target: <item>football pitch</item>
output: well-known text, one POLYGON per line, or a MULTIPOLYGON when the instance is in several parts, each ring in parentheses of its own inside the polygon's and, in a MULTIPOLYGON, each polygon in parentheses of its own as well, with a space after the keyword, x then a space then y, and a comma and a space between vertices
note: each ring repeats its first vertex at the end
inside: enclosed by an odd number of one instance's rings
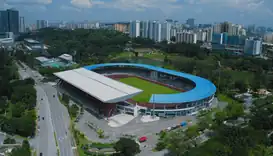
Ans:
POLYGON ((144 80, 139 78, 133 77, 127 77, 129 78, 123 78, 118 80, 121 82, 129 85, 140 89, 144 91, 143 92, 133 97, 132 99, 138 102, 149 102, 150 98, 152 94, 167 94, 178 93, 180 92, 173 89, 169 88, 168 87, 153 83, 149 81, 144 80))

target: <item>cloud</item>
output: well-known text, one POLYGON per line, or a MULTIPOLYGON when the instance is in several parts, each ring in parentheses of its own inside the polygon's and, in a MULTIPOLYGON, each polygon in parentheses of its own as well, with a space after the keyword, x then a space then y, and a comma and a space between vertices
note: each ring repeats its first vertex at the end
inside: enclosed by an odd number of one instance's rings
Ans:
POLYGON ((63 5, 59 8, 62 10, 68 11, 72 11, 81 12, 81 9, 69 6, 65 5, 63 5))
POLYGON ((155 9, 159 9, 163 11, 164 12, 169 12, 175 9, 181 8, 182 6, 177 4, 178 0, 115 0, 104 2, 106 1, 96 0, 71 0, 71 4, 79 8, 92 8, 93 6, 97 6, 101 8, 107 8, 118 9, 128 11, 143 11, 148 9, 149 8, 155 9))
POLYGON ((153 9, 151 10, 158 9, 167 14, 171 13, 172 12, 177 9, 181 9, 183 5, 179 4, 178 5, 178 0, 114 0, 110 2, 106 2, 102 4, 100 4, 101 7, 119 9, 119 10, 130 11, 141 11, 148 10, 153 9))
POLYGON ((43 5, 51 4, 52 2, 52 0, 6 0, 6 3, 9 4, 16 4, 14 5, 19 4, 20 6, 20 4, 24 5, 29 4, 27 5, 31 4, 38 5, 38 4, 43 5))
POLYGON ((228 7, 237 9, 248 10, 254 10, 264 5, 264 0, 185 0, 186 5, 187 4, 194 5, 213 5, 215 7, 228 7))
POLYGON ((91 8, 93 5, 91 1, 92 0, 71 0, 71 4, 77 7, 82 8, 91 8))

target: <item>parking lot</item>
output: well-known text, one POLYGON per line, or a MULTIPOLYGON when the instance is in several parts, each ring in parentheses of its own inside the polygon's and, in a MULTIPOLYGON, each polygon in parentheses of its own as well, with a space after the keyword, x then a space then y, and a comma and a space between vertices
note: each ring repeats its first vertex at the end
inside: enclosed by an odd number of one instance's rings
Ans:
POLYGON ((128 135, 132 135, 137 137, 146 136, 147 136, 148 140, 150 140, 146 142, 150 145, 154 145, 157 141, 157 139, 152 139, 154 138, 156 133, 158 133, 162 130, 167 128, 171 126, 179 125, 182 121, 186 121, 191 120, 193 124, 197 122, 196 121, 195 117, 189 116, 185 117, 178 117, 166 119, 162 119, 158 121, 156 121, 145 123, 141 122, 140 117, 137 117, 128 123, 120 127, 112 127, 108 126, 108 124, 106 120, 102 119, 98 119, 88 112, 84 110, 84 113, 77 123, 76 128, 80 130, 82 132, 91 140, 101 142, 105 142, 114 141, 118 140, 121 136, 128 135), (104 139, 98 138, 97 132, 93 129, 89 127, 87 123, 91 123, 97 127, 103 130, 104 130, 106 136, 109 136, 104 139))

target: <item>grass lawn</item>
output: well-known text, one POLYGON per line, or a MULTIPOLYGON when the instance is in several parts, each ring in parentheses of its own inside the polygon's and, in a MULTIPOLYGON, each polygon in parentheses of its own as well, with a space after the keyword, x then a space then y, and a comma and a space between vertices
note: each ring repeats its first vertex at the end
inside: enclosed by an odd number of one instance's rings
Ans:
POLYGON ((217 96, 219 101, 228 102, 229 104, 235 102, 233 99, 223 94, 218 94, 217 96))
POLYGON ((86 155, 81 147, 81 146, 92 142, 86 139, 87 138, 83 138, 79 136, 78 135, 80 144, 78 145, 77 146, 78 151, 79 155, 80 156, 86 156, 86 155))
POLYGON ((180 92, 173 89, 160 85, 144 80, 134 77, 130 77, 128 78, 123 78, 119 80, 119 81, 129 85, 140 89, 144 91, 143 92, 139 94, 132 98, 134 100, 138 102, 147 102, 149 101, 152 94, 167 94, 178 93, 180 92))

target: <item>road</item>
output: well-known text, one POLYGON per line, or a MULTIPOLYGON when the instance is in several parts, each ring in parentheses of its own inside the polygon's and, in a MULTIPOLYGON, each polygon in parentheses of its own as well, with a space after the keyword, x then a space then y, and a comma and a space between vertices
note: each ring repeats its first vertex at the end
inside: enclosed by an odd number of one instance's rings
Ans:
POLYGON ((22 64, 26 70, 19 68, 19 70, 22 70, 24 74, 24 78, 27 75, 35 80, 36 84, 37 96, 37 103, 38 115, 40 116, 40 120, 38 124, 40 126, 40 130, 37 137, 35 141, 36 143, 36 147, 38 151, 43 153, 43 156, 52 156, 57 155, 57 149, 54 136, 55 131, 57 141, 57 145, 59 149, 60 156, 74 156, 72 149, 72 144, 71 135, 68 129, 70 122, 70 118, 67 110, 60 102, 57 95, 57 90, 53 86, 40 82, 43 78, 38 72, 31 69, 23 63, 22 64), (53 94, 57 96, 53 97, 53 94), (44 117, 44 120, 41 118, 44 117), (47 144, 44 143, 47 142, 47 144))
POLYGON ((70 118, 67 109, 63 104, 61 104, 58 97, 56 88, 53 87, 53 86, 46 84, 42 85, 42 86, 46 93, 49 101, 52 118, 53 124, 55 128, 56 135, 60 151, 60 155, 63 156, 73 156, 72 143, 70 131, 69 132, 70 118), (55 95, 55 97, 52 96, 55 95))
POLYGON ((38 127, 37 140, 37 153, 43 153, 43 155, 48 156, 52 156, 57 155, 57 149, 54 137, 54 132, 49 105, 48 99, 45 92, 44 91, 40 86, 36 86, 37 94, 37 104, 38 112, 40 120, 38 122, 38 127), (44 117, 44 121, 43 119, 44 117))

